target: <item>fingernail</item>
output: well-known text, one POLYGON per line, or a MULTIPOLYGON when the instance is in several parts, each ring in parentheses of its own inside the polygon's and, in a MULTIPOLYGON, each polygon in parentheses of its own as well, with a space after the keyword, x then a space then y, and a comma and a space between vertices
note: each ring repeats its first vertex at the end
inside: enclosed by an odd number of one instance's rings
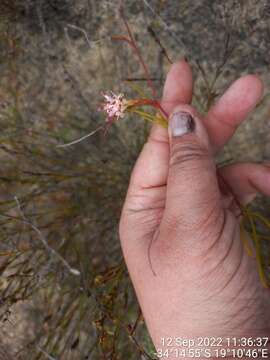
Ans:
POLYGON ((195 122, 193 118, 189 113, 181 111, 172 114, 171 118, 170 119, 169 124, 171 135, 175 137, 184 135, 184 134, 192 132, 195 130, 195 122))

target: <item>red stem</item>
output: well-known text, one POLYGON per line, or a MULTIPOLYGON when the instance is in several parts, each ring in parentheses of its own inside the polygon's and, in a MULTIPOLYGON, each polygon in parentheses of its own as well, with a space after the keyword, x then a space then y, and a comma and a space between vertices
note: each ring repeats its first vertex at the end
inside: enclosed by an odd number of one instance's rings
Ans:
POLYGON ((139 49, 136 43, 130 28, 125 17, 123 7, 121 4, 120 10, 120 14, 129 35, 130 40, 126 39, 134 51, 138 58, 140 63, 142 66, 144 70, 147 81, 148 86, 152 92, 153 97, 156 98, 156 90, 151 80, 150 79, 150 74, 146 65, 143 59, 139 49))
POLYGON ((168 115, 167 113, 162 107, 159 101, 150 99, 139 99, 135 101, 134 102, 132 106, 137 106, 148 105, 153 107, 159 110, 164 115, 166 119, 168 119, 168 115))

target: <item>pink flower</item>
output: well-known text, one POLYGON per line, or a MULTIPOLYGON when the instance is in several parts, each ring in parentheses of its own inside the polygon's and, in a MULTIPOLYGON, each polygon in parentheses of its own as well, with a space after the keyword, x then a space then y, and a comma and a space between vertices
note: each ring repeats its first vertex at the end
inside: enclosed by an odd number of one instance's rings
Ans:
POLYGON ((105 99, 105 101, 103 105, 101 110, 105 111, 107 113, 106 122, 110 123, 115 120, 117 120, 124 117, 124 113, 128 106, 129 105, 127 100, 125 99, 123 94, 122 93, 118 94, 118 95, 111 91, 106 93, 102 93, 105 99))

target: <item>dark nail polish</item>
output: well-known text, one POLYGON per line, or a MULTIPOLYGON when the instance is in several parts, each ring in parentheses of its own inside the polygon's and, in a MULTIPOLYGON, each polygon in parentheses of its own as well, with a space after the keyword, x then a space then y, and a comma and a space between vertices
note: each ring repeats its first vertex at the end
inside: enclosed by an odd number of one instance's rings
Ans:
POLYGON ((181 111, 176 112, 172 114, 172 115, 170 119, 169 124, 172 136, 181 136, 187 133, 193 132, 195 129, 195 122, 193 118, 189 113, 181 111))

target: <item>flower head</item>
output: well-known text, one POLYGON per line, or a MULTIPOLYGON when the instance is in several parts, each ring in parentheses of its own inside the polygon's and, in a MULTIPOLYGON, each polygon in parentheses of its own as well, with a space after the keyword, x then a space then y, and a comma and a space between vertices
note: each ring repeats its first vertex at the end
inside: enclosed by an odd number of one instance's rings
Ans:
POLYGON ((105 100, 101 109, 107 113, 106 122, 110 123, 115 120, 117 120, 124 117, 124 113, 127 108, 129 104, 128 100, 125 99, 123 94, 122 93, 118 94, 115 94, 115 93, 111 91, 109 92, 101 94, 104 96, 105 100))
POLYGON ((126 112, 133 113, 138 115, 144 119, 152 122, 156 122, 166 128, 167 128, 168 124, 167 119, 167 115, 162 108, 158 101, 146 98, 126 99, 122 93, 116 94, 111 91, 102 94, 105 100, 99 110, 103 111, 107 114, 105 122, 109 125, 121 118, 123 118, 126 112), (143 107, 145 106, 149 106, 159 111, 154 115, 143 110, 138 109, 138 107, 143 107))

